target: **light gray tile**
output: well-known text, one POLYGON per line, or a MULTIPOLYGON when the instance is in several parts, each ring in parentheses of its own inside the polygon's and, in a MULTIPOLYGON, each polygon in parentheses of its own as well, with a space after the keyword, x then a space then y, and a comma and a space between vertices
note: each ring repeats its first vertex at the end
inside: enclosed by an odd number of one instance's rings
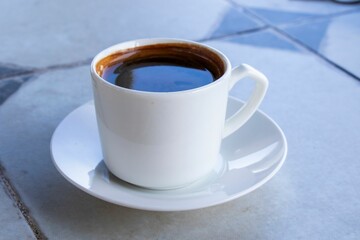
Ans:
POLYGON ((33 234, 31 230, 27 224, 21 213, 10 198, 5 192, 5 189, 0 181, 0 240, 15 239, 36 239, 33 234))
POLYGON ((0 80, 0 105, 7 100, 7 98, 17 91, 20 86, 25 82, 29 80, 33 76, 19 76, 17 77, 10 78, 8 79, 4 79, 0 80))
POLYGON ((351 11, 355 9, 360 9, 360 6, 357 4, 352 5, 340 4, 334 2, 330 0, 254 0, 250 1, 246 0, 232 0, 242 6, 249 8, 264 20, 272 24, 285 24, 291 22, 303 20, 307 20, 332 14, 343 13, 341 12, 351 11))
POLYGON ((16 0, 12 1, 0 1, 0 27, 1 31, 0 38, 0 61, 8 63, 15 63, 22 66, 45 67, 50 65, 63 64, 86 60, 93 57, 96 53, 109 46, 120 42, 139 38, 158 37, 174 37, 191 39, 195 40, 228 34, 256 28, 260 25, 227 2, 222 0, 202 0, 196 1, 186 0, 164 1, 159 0, 147 1, 142 0, 128 1, 123 0, 117 1, 108 0, 102 1, 98 0, 92 1, 43 1, 31 0, 27 1, 16 0))
MULTIPOLYGON (((356 239, 360 234, 360 221, 356 216, 360 216, 360 205, 358 201, 360 194, 357 190, 360 180, 358 172, 360 168, 359 156, 360 152, 358 141, 360 134, 357 130, 360 119, 360 82, 347 76, 315 56, 299 50, 290 49, 283 38, 270 31, 218 41, 208 43, 225 52, 236 65, 242 62, 248 63, 262 71, 269 77, 270 85, 268 93, 261 108, 276 120, 283 129, 287 137, 289 145, 289 151, 287 161, 277 177, 268 186, 273 192, 266 197, 272 198, 268 203, 262 202, 273 210, 272 214, 266 215, 273 218, 264 234, 270 234, 270 239, 356 239), (259 38, 263 39, 266 45, 250 44, 259 38), (279 42, 283 42, 284 48, 279 47, 279 42), (280 196, 274 197, 275 192, 280 196)), ((252 84, 245 82, 237 86, 231 93, 236 96, 247 96, 252 84)), ((254 199, 255 195, 248 197, 254 199)))
POLYGON ((360 12, 355 12, 355 13, 329 18, 314 22, 297 26, 287 27, 283 29, 289 34, 311 48, 350 72, 356 75, 360 78, 360 49, 359 45, 360 41, 360 12))
POLYGON ((30 73, 31 71, 31 69, 23 68, 16 66, 12 64, 0 64, 0 79, 6 78, 17 75, 22 74, 30 73))
MULTIPOLYGON (((61 120, 74 108, 92 98, 88 66, 46 73, 26 83, 0 107, 0 134, 6 141, 0 145, 0 156, 16 188, 44 232, 51 239, 220 239, 356 239, 360 234, 360 216, 359 191, 360 150, 358 143, 360 132, 356 130, 360 121, 360 93, 359 83, 311 54, 304 52, 270 30, 237 37, 208 42, 228 55, 234 65, 246 62, 264 72, 270 78, 270 88, 261 108, 278 122, 284 130, 289 142, 289 153, 287 161, 276 177, 261 188, 237 200, 218 206, 195 211, 167 213, 149 212, 125 208, 107 203, 90 196, 75 188, 58 174, 51 161, 49 146, 52 133, 61 120)), ((245 81, 234 88, 232 95, 244 98, 252 85, 245 81)))

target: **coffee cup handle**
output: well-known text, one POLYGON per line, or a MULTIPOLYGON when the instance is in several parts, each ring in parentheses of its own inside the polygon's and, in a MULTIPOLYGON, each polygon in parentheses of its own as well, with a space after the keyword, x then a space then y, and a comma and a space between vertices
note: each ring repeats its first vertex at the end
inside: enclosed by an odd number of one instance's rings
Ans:
POLYGON ((268 84, 268 80, 265 75, 260 72, 252 67, 246 64, 242 64, 233 69, 231 74, 230 81, 229 89, 233 88, 234 85, 239 81, 247 77, 255 81, 255 87, 252 94, 247 102, 234 114, 226 120, 223 134, 223 138, 227 137, 238 129, 250 119, 250 118, 256 111, 263 99, 267 90, 268 84))

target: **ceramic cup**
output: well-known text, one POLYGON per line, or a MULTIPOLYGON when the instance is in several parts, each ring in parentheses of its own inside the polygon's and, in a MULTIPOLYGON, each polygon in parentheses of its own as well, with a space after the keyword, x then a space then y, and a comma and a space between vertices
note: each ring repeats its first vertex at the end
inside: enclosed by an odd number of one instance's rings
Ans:
POLYGON ((100 52, 92 61, 91 70, 95 108, 104 161, 109 170, 120 179, 142 187, 156 189, 168 189, 181 187, 196 181, 211 172, 219 160, 219 152, 222 139, 231 134, 243 125, 255 112, 262 100, 267 90, 268 80, 263 74, 248 65, 243 64, 232 69, 230 62, 226 56, 219 51, 204 44, 191 41, 176 39, 140 39, 115 45, 100 52), (105 57, 118 51, 136 47, 161 43, 184 43, 216 54, 221 60, 224 67, 224 73, 218 80, 203 86, 188 90, 173 92, 150 92, 134 90, 120 87, 112 84, 103 79, 96 71, 96 64, 105 57), (252 94, 244 106, 229 119, 225 119, 229 91, 239 80, 249 77, 256 83, 252 94))

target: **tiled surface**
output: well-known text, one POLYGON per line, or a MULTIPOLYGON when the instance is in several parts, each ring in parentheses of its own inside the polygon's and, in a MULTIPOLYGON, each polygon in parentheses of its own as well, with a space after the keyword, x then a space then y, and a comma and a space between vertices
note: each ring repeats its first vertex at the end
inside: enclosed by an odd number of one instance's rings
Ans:
POLYGON ((317 52, 318 52, 335 63, 339 65, 360 78, 360 10, 354 13, 330 18, 326 18, 319 21, 309 23, 297 26, 297 25, 284 28, 285 31, 293 37, 299 40, 317 52))
POLYGON ((195 40, 228 34, 260 27, 258 23, 243 14, 240 10, 233 8, 231 4, 223 0, 212 0, 210 3, 206 0, 193 1, 189 0, 161 1, 162 0, 144 1, 139 0, 131 1, 114 1, 108 0, 102 1, 98 0, 75 3, 71 0, 57 1, 41 1, 31 0, 27 1, 15 0, 13 1, 1 1, 0 6, 0 27, 2 31, 0 35, 0 62, 15 63, 20 66, 45 67, 50 65, 71 63, 90 58, 104 48, 120 42, 137 38, 160 37, 175 37, 195 40))
POLYGON ((287 24, 292 22, 315 19, 316 18, 331 15, 344 13, 348 11, 352 11, 355 9, 360 9, 360 5, 357 4, 353 5, 339 4, 334 2, 330 0, 254 0, 250 1, 246 0, 231 0, 241 6, 249 9, 265 21, 269 23, 277 25, 280 24, 287 24))
MULTIPOLYGON (((360 153, 358 124, 360 120, 360 86, 358 81, 342 70, 327 62, 326 58, 359 77, 358 57, 359 23, 358 5, 342 5, 327 1, 259 0, 165 1, 93 1, 89 2, 21 0, 0 2, 0 123, 0 162, 23 203, 46 237, 50 239, 173 239, 179 237, 186 239, 360 239, 359 173, 360 169, 360 153), (206 42, 227 54, 234 65, 245 62, 264 72, 270 79, 269 90, 261 108, 283 127, 289 143, 289 153, 286 163, 276 177, 259 189, 237 200, 218 206, 194 211, 166 213, 148 212, 112 205, 81 192, 60 176, 51 162, 49 146, 52 133, 61 120, 76 107, 92 98, 88 60, 101 49, 115 43, 135 38, 156 36, 177 37, 197 40, 218 37, 206 42), (280 32, 285 31, 302 44, 314 50, 310 52, 280 32), (251 12, 260 17, 262 24, 251 12)), ((16 207, 0 187, 0 239, 23 239, 34 237, 16 207), (14 216, 19 218, 13 224, 14 216)), ((251 83, 243 81, 230 94, 243 98, 249 95, 251 83)))
POLYGON ((32 70, 30 69, 22 68, 14 65, 12 64, 1 64, 0 62, 0 79, 8 77, 15 76, 21 74, 29 73, 32 70))
POLYGON ((0 105, 10 96, 19 89, 22 84, 27 81, 32 77, 30 76, 17 76, 19 77, 15 77, 7 79, 0 80, 0 105))
POLYGON ((35 239, 34 235, 19 211, 10 198, 5 192, 2 184, 0 180, 0 240, 15 239, 35 239))
MULTIPOLYGON (((282 37, 271 31, 263 31, 256 33, 207 42, 213 46, 225 52, 235 65, 241 62, 246 62, 256 67, 268 75, 271 84, 262 109, 275 119, 284 130, 289 142, 289 155, 286 164, 276 177, 257 191, 232 202, 215 207, 188 212, 168 213, 145 212, 112 205, 87 195, 66 182, 56 171, 51 161, 49 150, 49 143, 52 133, 59 122, 75 107, 91 99, 91 95, 88 66, 65 70, 59 70, 44 74, 28 82, 16 93, 6 101, 0 109, 0 118, 8 120, 0 126, 0 134, 7 139, 3 146, 1 155, 8 173, 45 235, 52 239, 100 239, 111 238, 134 239, 171 239, 175 236, 180 236, 184 239, 238 239, 240 236, 245 239, 353 239, 360 235, 360 226, 358 218, 360 211, 359 201, 360 192, 356 190, 360 183, 358 172, 360 168, 360 161, 354 161, 354 156, 360 156, 360 149, 355 146, 360 136, 360 132, 355 130, 360 119, 358 104, 360 99, 358 82, 322 61, 318 57, 300 50, 282 37), (293 64, 284 64, 284 59, 293 64)), ((248 92, 250 84, 245 82, 232 90, 232 95, 243 96, 243 92, 248 92)))

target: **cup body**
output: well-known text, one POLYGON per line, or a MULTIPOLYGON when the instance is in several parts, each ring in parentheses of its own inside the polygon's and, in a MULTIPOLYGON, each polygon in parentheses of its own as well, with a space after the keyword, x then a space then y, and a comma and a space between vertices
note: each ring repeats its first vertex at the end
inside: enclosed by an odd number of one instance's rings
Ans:
POLYGON ((99 53, 94 59, 91 65, 91 72, 96 113, 104 160, 105 164, 114 175, 127 182, 147 188, 160 189, 168 189, 180 187, 193 182, 211 172, 219 159, 219 153, 225 121, 226 108, 227 104, 231 66, 229 60, 221 53, 205 45, 190 41, 175 39, 142 39, 115 45, 99 53), (119 87, 108 82, 96 73, 96 63, 105 57, 120 50, 159 43, 185 43, 202 47, 217 54, 223 61, 225 71, 221 78, 211 83, 198 88, 175 92, 152 92, 140 91, 119 87))

